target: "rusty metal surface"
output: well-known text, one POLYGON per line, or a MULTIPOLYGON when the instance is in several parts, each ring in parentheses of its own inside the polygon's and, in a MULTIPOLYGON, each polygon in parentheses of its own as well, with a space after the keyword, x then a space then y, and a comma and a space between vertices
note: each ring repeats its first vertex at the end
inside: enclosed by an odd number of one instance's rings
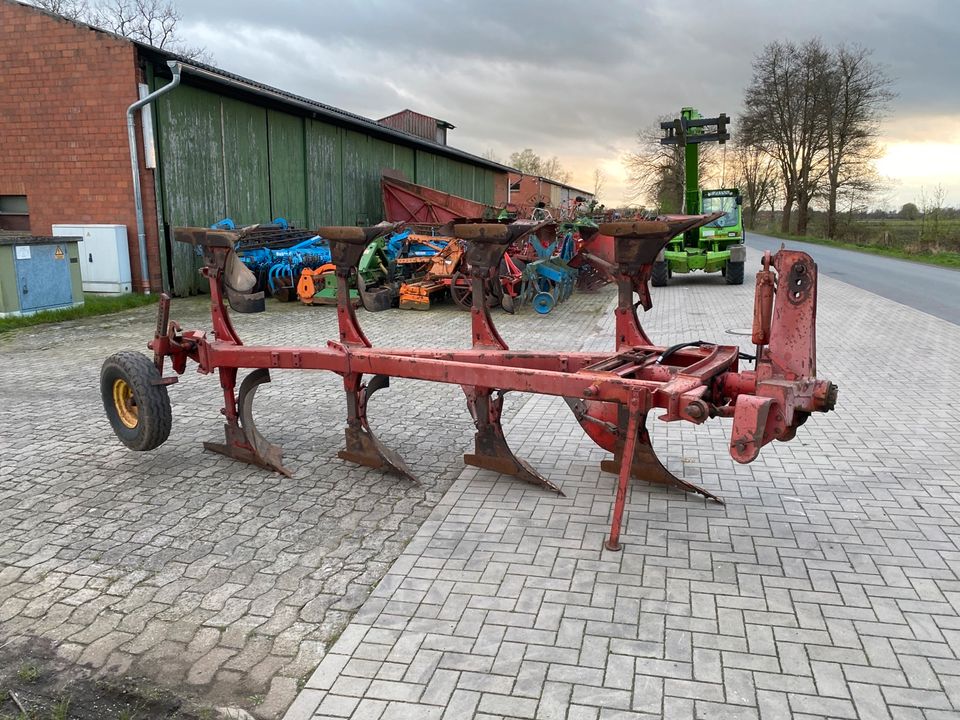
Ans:
POLYGON ((788 333, 771 333, 768 356, 772 364, 789 379, 814 376, 816 371, 815 323, 816 315, 817 267, 806 253, 782 249, 773 257, 772 264, 776 268, 778 279, 776 293, 777 301, 773 310, 772 323, 774 327, 787 327, 792 330, 788 333))
POLYGON ((269 469, 290 476, 290 471, 282 464, 282 452, 280 448, 266 440, 257 429, 252 412, 254 398, 259 385, 270 382, 270 372, 265 369, 257 369, 246 375, 240 386, 237 397, 237 417, 232 419, 225 427, 226 442, 222 444, 209 442, 203 443, 206 449, 269 469))
POLYGON ((509 243, 509 226, 501 224, 494 224, 490 223, 482 224, 458 224, 454 226, 454 232, 458 238, 475 242, 500 243, 509 243))
POLYGON ((362 465, 391 472, 415 482, 415 478, 401 457, 394 451, 386 447, 379 441, 369 425, 367 417, 367 407, 370 397, 376 392, 389 386, 389 377, 382 375, 376 375, 367 383, 362 383, 362 376, 355 374, 346 374, 344 378, 344 385, 347 395, 347 426, 345 430, 346 448, 337 454, 342 459, 362 465))
POLYGON ((485 203, 472 200, 385 174, 381 180, 381 189, 386 220, 394 222, 409 222, 441 225, 453 221, 469 218, 493 217, 496 211, 492 206, 485 203))
POLYGON ((476 427, 474 453, 463 454, 465 464, 512 476, 526 482, 544 487, 562 495, 560 488, 543 476, 524 460, 515 456, 507 443, 501 423, 503 400, 503 392, 498 391, 495 398, 491 389, 464 386, 468 407, 476 427))
POLYGON ((362 227, 328 227, 317 228, 317 234, 329 240, 336 240, 347 243, 359 243, 366 244, 366 236, 362 227))
POLYGON ((769 267, 769 260, 765 255, 764 267, 757 273, 755 289, 755 295, 754 314, 751 334, 753 343, 758 346, 769 344, 770 338, 775 287, 775 276, 769 267))
MULTIPOLYGON (((600 225, 599 235, 613 237, 613 258, 607 257, 606 261, 633 267, 653 263, 657 255, 671 239, 687 231, 707 224, 722 216, 722 212, 714 214, 690 216, 666 215, 649 220, 640 220, 604 223, 600 225)), ((589 252, 602 257, 604 251, 609 252, 609 244, 604 242, 599 237, 592 241, 588 240, 586 244, 589 252)))

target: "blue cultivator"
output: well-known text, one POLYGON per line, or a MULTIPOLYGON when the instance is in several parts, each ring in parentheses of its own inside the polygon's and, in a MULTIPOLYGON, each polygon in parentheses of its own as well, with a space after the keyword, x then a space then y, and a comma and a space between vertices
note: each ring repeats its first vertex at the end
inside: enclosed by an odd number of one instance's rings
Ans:
POLYGON ((564 301, 572 295, 578 273, 566 263, 568 258, 573 256, 575 245, 573 232, 567 232, 562 236, 546 243, 535 238, 528 243, 536 253, 537 259, 527 263, 523 270, 519 300, 520 304, 529 303, 538 314, 547 314, 559 303, 564 301))
POLYGON ((269 268, 267 278, 270 294, 282 300, 291 300, 296 297, 295 286, 304 267, 315 267, 330 263, 332 259, 329 246, 326 240, 317 235, 286 249, 265 250, 271 255, 272 263, 269 268))
MULTIPOLYGON (((331 262, 329 243, 313 231, 292 228, 284 218, 277 218, 272 222, 244 228, 243 239, 236 248, 237 254, 244 265, 252 271, 257 278, 256 291, 263 291, 280 300, 288 301, 296 298, 296 284, 303 268, 320 266, 331 262)), ((237 227, 232 219, 226 218, 212 225, 212 229, 233 230, 237 227)))
POLYGON ((391 262, 395 261, 404 251, 404 247, 408 238, 412 232, 409 228, 404 230, 395 232, 389 235, 386 239, 384 247, 384 253, 391 262))

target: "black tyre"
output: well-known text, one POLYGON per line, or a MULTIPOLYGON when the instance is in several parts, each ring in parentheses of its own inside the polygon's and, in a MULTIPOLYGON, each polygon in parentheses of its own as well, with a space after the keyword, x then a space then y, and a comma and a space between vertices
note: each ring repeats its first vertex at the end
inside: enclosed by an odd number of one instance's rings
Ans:
POLYGON ((669 272, 668 263, 665 261, 658 261, 653 263, 651 274, 651 282, 653 286, 658 287, 666 286, 669 278, 669 272))
POLYGON ((728 261, 726 264, 725 273, 726 283, 732 285, 742 285, 744 281, 744 270, 745 262, 734 262, 728 261))
POLYGON ((138 451, 153 450, 168 439, 172 423, 172 412, 166 385, 155 384, 161 377, 151 359, 137 352, 123 351, 108 357, 101 369, 101 396, 107 416, 113 430, 122 443, 131 449, 138 451))

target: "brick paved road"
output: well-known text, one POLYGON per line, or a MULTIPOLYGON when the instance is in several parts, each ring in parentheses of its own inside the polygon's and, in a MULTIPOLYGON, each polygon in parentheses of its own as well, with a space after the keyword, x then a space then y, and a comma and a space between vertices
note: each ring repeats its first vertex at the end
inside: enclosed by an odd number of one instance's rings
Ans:
MULTIPOLYGON (((385 441, 403 454, 422 482, 418 485, 337 460, 345 414, 342 387, 335 375, 279 372, 258 394, 258 420, 267 437, 282 444, 294 478, 285 478, 202 451, 201 440, 222 438, 217 381, 189 373, 171 391, 175 421, 170 441, 152 453, 131 453, 114 440, 100 405, 97 376, 104 357, 120 349, 142 348, 153 331, 153 310, 147 309, 0 336, 0 645, 12 639, 28 644, 35 636, 57 642, 62 657, 112 673, 141 674, 214 705, 243 706, 269 719, 285 710, 306 678, 460 472, 460 457, 472 439, 472 426, 459 388, 403 380, 374 397, 369 417, 385 441)), ((594 332, 609 294, 576 297, 545 318, 528 313, 504 319, 505 334, 519 346, 563 347, 594 332)), ((424 314, 398 311, 363 317, 370 336, 382 344, 469 345, 469 315, 451 308, 424 314)), ((242 336, 251 342, 320 343, 336 336, 334 309, 273 305, 267 314, 235 317, 242 336)), ((208 327, 204 299, 175 300, 173 315, 187 327, 208 327)))
MULTIPOLYGON (((960 328, 829 278, 820 279, 819 373, 841 384, 839 411, 810 419, 793 442, 766 447, 753 465, 739 467, 726 454, 729 420, 696 427, 658 424, 652 431, 671 469, 724 495, 726 507, 637 482, 629 495, 623 554, 601 550, 613 496, 614 476, 598 473, 599 452, 584 436, 562 405, 549 398, 530 398, 509 424, 508 434, 528 458, 564 486, 565 499, 472 468, 463 472, 323 661, 285 718, 563 718, 570 720, 606 718, 828 718, 956 720, 960 715, 960 428, 955 401, 960 393, 960 328)), ((728 288, 715 278, 696 277, 655 291, 656 309, 645 318, 655 340, 731 339, 724 331, 750 325, 751 287, 728 288)), ((609 334, 585 339, 591 347, 609 347, 609 334)))

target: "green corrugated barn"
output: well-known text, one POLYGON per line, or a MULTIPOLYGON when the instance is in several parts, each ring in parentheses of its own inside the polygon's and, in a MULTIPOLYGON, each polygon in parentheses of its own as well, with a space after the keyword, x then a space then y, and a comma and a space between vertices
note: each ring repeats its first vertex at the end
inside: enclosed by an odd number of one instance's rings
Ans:
MULTIPOLYGON (((203 289, 193 248, 172 242, 170 228, 182 225, 207 225, 229 216, 240 226, 282 217, 299 226, 374 224, 383 219, 380 179, 383 169, 397 169, 414 182, 488 204, 505 203, 508 168, 425 138, 382 125, 378 122, 244 79, 220 70, 192 63, 184 67, 179 88, 157 98, 151 107, 156 153, 155 187, 165 285, 179 296, 203 289)), ((176 57, 141 45, 139 49, 151 93, 171 81, 166 62, 176 57)))

